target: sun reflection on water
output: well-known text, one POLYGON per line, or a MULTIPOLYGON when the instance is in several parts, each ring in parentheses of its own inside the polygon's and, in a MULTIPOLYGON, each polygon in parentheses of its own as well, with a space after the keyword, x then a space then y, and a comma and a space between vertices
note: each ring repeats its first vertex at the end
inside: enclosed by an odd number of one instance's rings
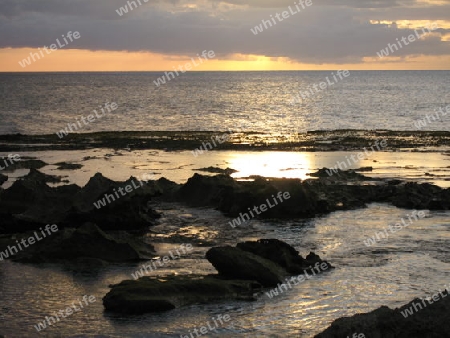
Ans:
POLYGON ((247 153, 230 153, 228 158, 226 160, 230 167, 238 171, 239 172, 233 174, 232 177, 239 178, 248 177, 253 175, 257 175, 265 177, 275 177, 298 178, 303 180, 310 177, 306 174, 310 171, 313 154, 309 153, 277 152, 266 152, 262 153, 256 152, 251 152, 247 153))

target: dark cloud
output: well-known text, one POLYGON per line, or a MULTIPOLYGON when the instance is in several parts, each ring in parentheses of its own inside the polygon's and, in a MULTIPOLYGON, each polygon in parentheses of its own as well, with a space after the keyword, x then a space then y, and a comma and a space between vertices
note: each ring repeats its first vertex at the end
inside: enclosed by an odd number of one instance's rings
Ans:
MULTIPOLYGON (((414 32, 380 24, 370 24, 369 20, 450 20, 450 5, 440 6, 423 5, 411 0, 345 0, 336 5, 330 0, 313 0, 313 5, 255 36, 250 30, 272 15, 285 9, 295 1, 283 0, 229 0, 220 2, 211 0, 173 1, 140 0, 143 5, 120 17, 115 11, 128 3, 123 0, 0 0, 0 47, 40 47, 51 44, 59 37, 69 31, 79 31, 82 37, 67 48, 119 51, 147 51, 171 54, 195 54, 206 49, 215 51, 218 56, 224 58, 234 53, 265 55, 271 57, 288 57, 302 62, 315 63, 347 63, 360 62, 363 57, 374 57, 378 51, 396 39, 414 32), (195 3, 197 7, 189 6, 195 3)), ((397 52, 393 56, 420 55, 450 55, 450 43, 441 41, 438 36, 411 43, 397 52)), ((439 30, 440 34, 450 31, 439 30)))

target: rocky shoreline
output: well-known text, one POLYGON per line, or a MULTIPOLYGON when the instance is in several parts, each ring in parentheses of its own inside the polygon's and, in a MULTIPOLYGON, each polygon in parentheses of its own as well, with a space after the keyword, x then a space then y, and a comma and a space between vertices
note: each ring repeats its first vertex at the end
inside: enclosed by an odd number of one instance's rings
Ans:
MULTIPOLYGON (((178 184, 163 178, 156 181, 147 181, 138 189, 133 190, 99 209, 95 207, 95 202, 107 195, 113 195, 122 187, 136 179, 132 177, 124 182, 114 182, 97 172, 83 188, 73 184, 51 188, 46 184, 56 178, 43 174, 36 169, 31 169, 29 174, 13 183, 8 189, 0 189, 0 250, 12 253, 8 259, 24 263, 55 263, 94 266, 131 261, 147 261, 157 254, 151 243, 140 236, 157 223, 160 213, 154 209, 155 203, 164 201, 182 203, 189 206, 215 208, 228 217, 235 217, 262 203, 279 192, 289 192, 290 198, 256 217, 266 219, 292 219, 313 217, 337 211, 361 208, 372 202, 382 202, 407 209, 450 210, 450 190, 431 185, 371 178, 361 174, 364 170, 337 171, 330 177, 324 167, 306 180, 254 177, 252 181, 237 181, 225 174, 213 176, 194 175, 184 184, 178 184), (10 248, 18 243, 17 238, 28 238, 48 224, 58 224, 58 231, 23 251, 13 254, 10 248)), ((243 242, 233 246, 212 247, 205 256, 218 272, 214 275, 167 276, 163 278, 145 277, 135 280, 126 280, 114 285, 103 300, 106 311, 128 314, 165 311, 193 304, 229 301, 233 299, 250 301, 267 288, 282 284, 286 277, 313 271, 316 265, 325 264, 328 271, 333 266, 312 252, 304 258, 290 245, 275 239, 262 239, 255 241, 243 242)), ((338 337, 362 331, 368 337, 388 337, 386 328, 367 324, 364 318, 357 324, 343 320, 337 321, 319 337, 338 337)), ((439 304, 413 316, 420 317, 429 333, 435 323, 434 312, 448 311, 448 297, 439 304)), ((397 310, 382 308, 366 316, 384 319, 397 310)), ((413 330, 408 318, 403 327, 413 330)))
POLYGON ((213 150, 253 150, 260 151, 265 150, 300 151, 327 151, 360 150, 371 145, 377 140, 385 140, 387 144, 386 150, 393 150, 398 151, 403 149, 410 150, 416 148, 450 146, 450 131, 427 131, 355 130, 348 130, 324 130, 312 131, 290 135, 267 134, 254 132, 198 131, 159 131, 137 132, 121 132, 73 133, 61 139, 56 134, 44 135, 24 135, 20 134, 0 135, 0 151, 20 151, 69 150, 76 150, 98 148, 129 149, 160 149, 168 151, 187 150, 193 151, 201 147, 204 141, 215 145, 213 150), (226 134, 226 141, 214 144, 213 140, 226 134))
POLYGON ((393 309, 383 306, 371 312, 363 314, 357 314, 351 317, 341 318, 336 320, 323 332, 315 336, 315 338, 330 338, 355 337, 362 333, 364 337, 373 338, 389 338, 434 337, 438 338, 450 337, 450 323, 447 316, 450 312, 450 301, 449 292, 445 291, 442 295, 442 299, 428 305, 427 302, 420 299, 416 299, 405 305, 397 309, 393 309), (410 314, 405 317, 406 313, 410 314))

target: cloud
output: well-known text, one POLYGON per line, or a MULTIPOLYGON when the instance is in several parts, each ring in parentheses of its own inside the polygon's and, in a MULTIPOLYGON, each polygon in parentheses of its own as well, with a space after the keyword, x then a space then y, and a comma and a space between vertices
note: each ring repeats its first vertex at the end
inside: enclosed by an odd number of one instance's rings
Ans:
MULTIPOLYGON (((175 55, 194 55, 204 50, 213 50, 222 59, 234 54, 264 55, 270 57, 285 57, 305 63, 359 63, 365 57, 372 57, 389 43, 395 43, 396 39, 414 32, 410 29, 398 29, 395 25, 371 24, 370 20, 450 20, 450 5, 433 5, 411 0, 345 0, 336 5, 330 0, 313 0, 313 5, 255 36, 250 29, 292 5, 295 1, 281 0, 229 0, 223 1, 207 0, 141 1, 142 5, 120 17, 115 11, 128 3, 123 0, 0 0, 0 47, 40 47, 51 44, 59 37, 69 31, 79 31, 82 37, 71 44, 67 48, 116 51, 147 51, 175 55)), ((449 30, 440 29, 438 33, 404 47, 393 55, 401 57, 412 55, 450 55, 450 43, 440 40, 440 35, 449 34, 449 30)))

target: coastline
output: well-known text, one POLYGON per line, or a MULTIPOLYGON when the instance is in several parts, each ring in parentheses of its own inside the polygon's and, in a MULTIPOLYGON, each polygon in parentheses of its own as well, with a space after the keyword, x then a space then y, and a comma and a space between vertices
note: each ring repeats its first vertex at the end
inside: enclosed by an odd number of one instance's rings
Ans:
POLYGON ((211 142, 217 137, 227 134, 228 138, 210 150, 251 150, 260 151, 264 150, 295 151, 325 151, 358 150, 377 140, 385 139, 388 144, 385 150, 410 151, 443 151, 432 147, 450 147, 450 131, 403 131, 381 130, 321 130, 295 134, 271 134, 255 132, 238 132, 234 133, 214 131, 151 131, 141 132, 117 131, 86 133, 72 133, 61 139, 55 134, 35 135, 11 134, 0 135, 0 151, 13 151, 24 150, 31 151, 54 150, 78 150, 94 148, 135 149, 161 149, 167 151, 189 150, 193 151, 202 146, 202 142, 211 142))

